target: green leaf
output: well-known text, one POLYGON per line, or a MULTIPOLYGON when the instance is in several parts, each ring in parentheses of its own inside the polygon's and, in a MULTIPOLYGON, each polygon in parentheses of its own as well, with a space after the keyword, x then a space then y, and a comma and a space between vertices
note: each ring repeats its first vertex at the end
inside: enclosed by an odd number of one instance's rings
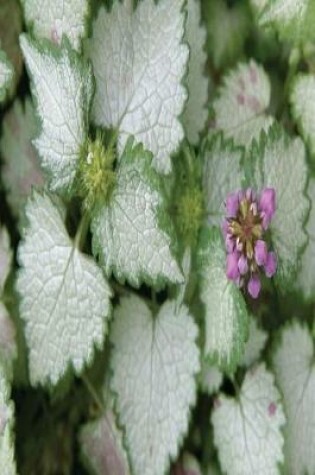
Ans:
POLYGON ((269 0, 250 0, 250 4, 254 14, 257 19, 258 19, 266 7, 269 2, 269 0))
POLYGON ((6 475, 16 475, 16 468, 14 450, 13 426, 14 422, 14 408, 13 403, 10 399, 11 389, 6 378, 2 367, 0 365, 0 460, 1 474, 6 475))
POLYGON ((234 371, 241 359, 248 334, 249 319, 243 297, 235 283, 227 279, 225 269, 225 260, 226 256, 220 230, 216 228, 211 229, 203 228, 201 232, 198 253, 198 259, 200 279, 200 296, 205 308, 205 337, 204 356, 217 365, 221 370, 229 373, 234 371))
POLYGON ((41 38, 46 38, 50 40, 54 43, 60 44, 62 39, 63 35, 67 36, 73 48, 79 51, 81 46, 81 40, 86 36, 87 30, 87 22, 89 11, 89 0, 22 0, 26 23, 31 26, 36 37, 41 38))
POLYGON ((313 119, 315 112, 315 77, 310 74, 300 74, 296 79, 293 85, 290 98, 293 114, 298 123, 303 137, 309 146, 312 156, 315 157, 315 127, 313 119))
POLYGON ((87 423, 80 432, 79 438, 82 452, 88 468, 90 468, 93 475, 130 475, 127 456, 122 443, 122 434, 117 427, 113 411, 108 408, 102 417, 92 422, 87 423))
POLYGON ((225 201, 228 194, 242 189, 243 172, 240 165, 242 159, 245 151, 240 147, 236 148, 231 141, 224 141, 222 134, 217 134, 215 137, 209 138, 205 141, 201 150, 201 156, 203 164, 203 182, 204 198, 208 224, 220 226, 225 215, 225 201))
POLYGON ((227 75, 224 78, 218 97, 213 104, 215 112, 215 125, 217 130, 222 130, 225 136, 233 139, 237 145, 242 145, 249 146, 253 139, 258 139, 262 130, 268 130, 274 119, 266 114, 266 109, 269 107, 271 90, 269 79, 262 67, 257 64, 253 59, 248 63, 241 63, 227 75))
POLYGON ((25 208, 29 224, 25 231, 24 239, 19 248, 19 261, 21 266, 17 281, 17 288, 21 296, 20 313, 26 325, 25 333, 29 351, 30 377, 32 384, 50 382, 55 385, 65 373, 70 363, 76 374, 80 373, 86 363, 91 362, 94 352, 94 345, 101 349, 107 328, 107 321, 110 311, 110 290, 101 270, 91 258, 82 254, 68 236, 64 223, 64 210, 61 205, 57 206, 48 195, 35 192, 25 208))
POLYGON ((216 463, 210 463, 210 464, 207 468, 206 475, 222 475, 219 469, 219 468, 216 463))
POLYGON ((188 66, 187 85, 189 95, 182 118, 188 140, 193 144, 198 144, 199 136, 205 125, 208 114, 207 108, 208 90, 208 79, 205 75, 207 56, 204 50, 206 38, 206 31, 204 27, 201 23, 201 11, 200 0, 188 0, 187 5, 187 18, 184 38, 188 43, 190 51, 188 66))
POLYGON ((4 287, 12 265, 13 253, 11 249, 10 240, 9 235, 6 228, 3 225, 0 229, 0 295, 3 293, 4 287))
POLYGON ((308 242, 301 258, 301 266, 299 270, 297 282, 297 286, 303 293, 304 297, 308 300, 310 299, 314 300, 315 296, 315 268, 314 264, 315 258, 315 179, 311 178, 308 184, 308 195, 311 201, 311 208, 307 223, 305 228, 308 236, 308 242))
POLYGON ((247 372, 240 391, 236 399, 220 394, 215 403, 215 407, 211 417, 214 430, 214 442, 218 450, 221 469, 228 475, 252 475, 256 473, 263 475, 277 475, 279 471, 278 464, 283 462, 283 445, 284 441, 281 429, 285 422, 285 418, 281 403, 281 398, 279 392, 275 386, 273 375, 267 371, 263 364, 247 372))
POLYGON ((246 4, 242 2, 227 6, 225 0, 213 0, 205 2, 204 13, 206 18, 208 33, 208 47, 209 53, 215 68, 220 69, 230 65, 234 64, 241 55, 243 51, 245 41, 250 31, 251 21, 247 6, 246 4))
POLYGON ((41 169, 40 170, 39 159, 35 149, 31 142, 37 131, 34 108, 31 101, 27 99, 24 105, 18 100, 14 102, 13 108, 5 115, 3 122, 3 132, 0 144, 1 152, 4 162, 2 169, 2 175, 7 194, 7 198, 12 210, 16 216, 20 216, 24 208, 27 198, 30 194, 32 186, 37 185, 38 186, 42 185, 44 181, 41 169))
POLYGON ((107 276, 113 270, 118 280, 122 281, 126 279, 133 285, 137 287, 144 281, 151 285, 159 286, 166 282, 181 283, 183 278, 172 251, 173 237, 172 226, 167 214, 166 203, 163 193, 162 182, 159 176, 151 166, 151 154, 143 149, 142 144, 134 145, 132 137, 127 143, 117 169, 116 185, 110 198, 110 202, 98 208, 95 212, 92 220, 93 248, 95 254, 99 254, 107 276))
POLYGON ((19 0, 9 0, 11 1, 1 0, 0 17, 0 38, 1 48, 6 54, 14 70, 14 74, 13 79, 10 85, 9 92, 10 98, 16 91, 16 87, 18 86, 23 70, 23 59, 19 44, 19 36, 22 30, 22 22, 23 20, 19 0))
POLYGON ((219 390, 222 384, 223 380, 223 375, 221 371, 214 365, 210 363, 204 358, 201 364, 201 371, 199 376, 199 380, 202 391, 210 395, 214 394, 219 390))
POLYGON ((281 39, 291 41, 295 44, 314 39, 314 26, 315 12, 313 0, 268 0, 259 18, 259 25, 265 27, 273 27, 279 34, 281 39))
POLYGON ((115 312, 110 338, 114 346, 111 360, 112 376, 111 386, 117 397, 117 408, 120 422, 125 430, 126 442, 129 449, 131 464, 134 475, 162 475, 168 470, 170 459, 177 457, 179 445, 188 428, 189 409, 195 401, 196 393, 195 375, 199 369, 199 351, 195 342, 197 335, 197 328, 187 308, 183 306, 176 313, 176 301, 166 301, 155 316, 141 299, 135 295, 122 299, 115 312))
POLYGON ((3 102, 5 99, 9 88, 13 79, 14 72, 11 64, 7 59, 7 57, 5 53, 1 50, 0 51, 0 102, 3 102))
POLYGON ((143 143, 145 148, 154 154, 153 166, 160 172, 167 173, 171 171, 170 154, 176 151, 184 135, 183 128, 178 119, 183 109, 187 95, 182 83, 186 70, 188 59, 188 46, 182 43, 185 16, 183 10, 184 0, 162 0, 158 3, 152 0, 139 1, 135 11, 131 0, 120 2, 114 2, 110 13, 102 6, 93 27, 93 35, 89 45, 89 54, 92 60, 96 83, 96 91, 93 110, 93 114, 96 124, 108 128, 117 128, 119 132, 119 149, 122 154, 129 135, 135 136, 136 140, 143 143))
POLYGON ((253 316, 251 316, 250 321, 249 332, 249 336, 245 346, 245 350, 242 358, 241 365, 249 367, 254 363, 258 361, 261 355, 261 353, 265 346, 268 336, 266 332, 257 324, 257 319, 253 316))
POLYGON ((304 144, 300 138, 290 139, 281 127, 275 124, 270 130, 268 135, 262 134, 259 146, 255 147, 251 158, 254 168, 254 180, 258 191, 267 186, 276 190, 276 212, 270 226, 272 242, 278 258, 277 281, 283 289, 287 291, 287 287, 292 281, 297 271, 299 254, 307 242, 307 237, 304 229, 304 225, 309 211, 309 202, 305 195, 307 180, 307 168, 304 144))
POLYGON ((261 19, 261 23, 275 22, 283 27, 289 23, 294 20, 298 20, 304 16, 307 10, 308 0, 268 0, 266 7, 264 9, 264 13, 261 19))
POLYGON ((21 38, 21 47, 33 81, 33 93, 37 101, 37 110, 41 123, 41 133, 34 143, 41 157, 43 166, 50 176, 50 186, 53 191, 65 191, 69 192, 75 176, 81 149, 87 138, 88 130, 88 116, 93 90, 92 74, 91 67, 85 65, 77 54, 71 50, 68 44, 64 43, 62 49, 45 46, 40 47, 26 36, 24 34, 21 38))
POLYGON ((172 472, 171 471, 171 475, 202 475, 201 469, 199 464, 197 460, 194 456, 187 452, 185 452, 182 456, 180 460, 176 464, 172 472))
POLYGON ((293 322, 282 331, 280 343, 278 344, 273 356, 273 364, 276 376, 276 380, 284 397, 284 406, 287 417, 287 424, 285 430, 285 447, 286 473, 297 475, 315 474, 315 455, 312 442, 315 438, 315 414, 314 410, 315 400, 315 376, 314 353, 314 344, 308 328, 297 322, 293 322))
POLYGON ((13 361, 17 356, 17 347, 15 339, 16 335, 15 328, 9 314, 7 309, 4 304, 0 300, 0 363, 3 367, 5 373, 8 379, 12 380, 13 368, 13 361))

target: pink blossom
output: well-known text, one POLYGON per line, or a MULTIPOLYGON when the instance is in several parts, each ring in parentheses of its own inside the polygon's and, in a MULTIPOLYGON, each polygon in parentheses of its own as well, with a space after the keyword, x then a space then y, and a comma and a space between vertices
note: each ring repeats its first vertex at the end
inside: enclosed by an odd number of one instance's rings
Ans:
POLYGON ((224 238, 227 255, 226 260, 226 272, 227 278, 233 281, 241 287, 246 287, 249 293, 253 298, 257 298, 261 289, 260 273, 264 273, 269 278, 275 274, 277 267, 277 259, 274 252, 269 252, 266 238, 264 235, 275 213, 276 207, 276 196, 274 188, 264 188, 259 196, 250 188, 234 192, 229 194, 225 202, 226 208, 226 217, 222 224, 222 230, 224 238))

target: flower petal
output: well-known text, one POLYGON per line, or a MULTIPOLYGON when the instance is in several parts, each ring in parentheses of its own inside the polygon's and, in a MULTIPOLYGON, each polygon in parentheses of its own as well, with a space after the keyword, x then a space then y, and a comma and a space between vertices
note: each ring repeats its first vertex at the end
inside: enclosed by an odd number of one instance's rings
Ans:
POLYGON ((263 226, 265 230, 268 227, 276 209, 276 194, 274 189, 272 188, 264 188, 262 191, 259 202, 259 208, 261 212, 261 215, 263 219, 263 226))
POLYGON ((226 208, 227 217, 236 217, 239 208, 239 204, 238 193, 230 193, 227 197, 225 202, 226 208))
POLYGON ((252 298, 256 299, 257 298, 259 294, 261 289, 261 285, 260 280, 258 274, 253 274, 249 280, 247 289, 252 298))
POLYGON ((243 255, 241 255, 238 261, 238 268, 241 275, 245 275, 247 273, 248 269, 248 265, 247 258, 243 255))
POLYGON ((266 242, 262 240, 257 240, 255 244, 255 251, 254 249, 255 259, 258 266, 261 266, 265 264, 267 260, 267 254, 268 254, 266 242))
POLYGON ((238 193, 239 204, 240 203, 244 200, 246 196, 246 192, 244 190, 240 190, 238 193))
POLYGON ((246 199, 250 202, 252 202, 256 200, 256 194, 252 188, 247 188, 246 193, 246 199))
POLYGON ((234 237, 229 234, 229 236, 228 234, 225 240, 225 243, 226 249, 229 254, 233 252, 235 248, 235 241, 234 237))
POLYGON ((240 274, 238 267, 239 253, 235 252, 228 254, 226 260, 226 272, 227 278, 234 281, 238 281, 240 274))
POLYGON ((224 238, 225 239, 226 239, 229 229, 229 224, 227 220, 225 219, 224 219, 221 226, 222 231, 224 238))
POLYGON ((273 252, 269 252, 267 256, 267 259, 264 267, 265 269, 266 276, 270 278, 271 277, 274 275, 277 269, 277 258, 275 253, 273 252))

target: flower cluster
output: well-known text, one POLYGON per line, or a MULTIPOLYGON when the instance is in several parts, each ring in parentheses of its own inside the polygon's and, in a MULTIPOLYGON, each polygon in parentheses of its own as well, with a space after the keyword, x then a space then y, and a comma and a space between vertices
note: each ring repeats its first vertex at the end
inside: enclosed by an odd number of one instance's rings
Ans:
POLYGON ((274 252, 269 252, 263 236, 267 229, 274 215, 276 207, 275 202, 276 200, 274 188, 264 188, 259 196, 250 188, 229 194, 226 200, 226 217, 223 223, 223 231, 227 253, 226 266, 226 274, 229 279, 234 281, 238 286, 242 287, 246 286, 249 293, 253 298, 257 298, 261 289, 260 274, 263 271, 267 277, 271 277, 275 274, 277 267, 277 260, 274 252))

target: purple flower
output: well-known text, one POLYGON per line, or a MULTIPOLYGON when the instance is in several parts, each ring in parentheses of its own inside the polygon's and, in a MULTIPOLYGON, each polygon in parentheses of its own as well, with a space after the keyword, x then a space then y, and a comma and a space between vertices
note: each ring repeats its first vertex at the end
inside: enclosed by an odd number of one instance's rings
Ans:
POLYGON ((265 241, 261 240, 257 240, 255 244, 255 248, 254 253, 256 262, 258 266, 261 266, 265 264, 266 263, 268 251, 267 250, 267 245, 265 241))
POLYGON ((227 197, 225 204, 226 205, 226 209, 227 217, 236 217, 239 206, 239 204, 238 193, 230 193, 227 197))
POLYGON ((246 256, 245 256, 242 254, 238 260, 238 268, 241 275, 245 275, 247 273, 248 269, 248 264, 246 256))
POLYGON ((228 228, 229 228, 228 223, 225 219, 222 224, 222 230, 225 240, 225 244, 227 252, 229 253, 233 252, 235 243, 230 234, 228 228))
POLYGON ((229 231, 229 224, 227 220, 224 220, 222 223, 222 230, 225 240, 227 236, 229 231))
POLYGON ((263 218, 263 229, 267 229, 274 215, 276 209, 275 198, 275 190, 272 188, 264 188, 262 191, 259 202, 259 209, 261 214, 263 218))
POLYGON ((236 281, 240 278, 240 273, 238 267, 239 254, 237 252, 233 252, 227 255, 226 266, 226 273, 227 277, 231 280, 236 281))
POLYGON ((240 286, 246 286, 249 293, 253 298, 257 298, 261 288, 260 273, 264 272, 268 278, 272 277, 275 273, 277 268, 277 259, 274 252, 268 252, 268 247, 264 235, 274 215, 276 207, 276 196, 274 188, 264 188, 259 196, 250 187, 246 190, 242 190, 229 194, 226 200, 226 217, 222 224, 222 230, 224 237, 227 254, 226 263, 226 274, 228 278, 236 283, 240 286))
POLYGON ((265 271, 266 275, 269 279, 271 277, 275 274, 277 267, 277 260, 276 256, 274 252, 269 252, 267 256, 267 259, 265 265, 265 271))
POLYGON ((248 188, 245 192, 245 196, 248 201, 254 202, 256 199, 256 195, 254 191, 250 188, 248 188))
POLYGON ((225 241, 226 249, 228 253, 232 253, 234 250, 235 244, 233 240, 230 236, 227 236, 225 241))
POLYGON ((259 274, 252 274, 252 275, 249 280, 247 288, 250 295, 255 299, 257 298, 260 292, 261 286, 260 279, 258 275, 259 274))

